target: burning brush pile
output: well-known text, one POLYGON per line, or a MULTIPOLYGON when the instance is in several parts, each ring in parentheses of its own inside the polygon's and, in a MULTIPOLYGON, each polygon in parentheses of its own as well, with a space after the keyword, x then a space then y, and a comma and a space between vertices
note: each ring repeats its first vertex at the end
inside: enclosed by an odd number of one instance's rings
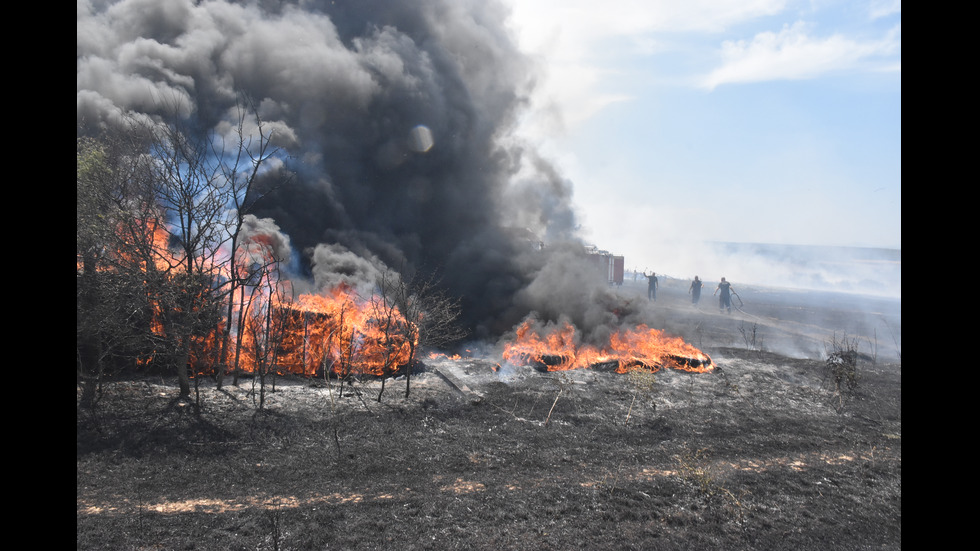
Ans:
POLYGON ((514 340, 504 344, 503 360, 513 365, 530 365, 541 371, 556 371, 585 368, 613 371, 623 373, 633 370, 643 370, 654 372, 667 368, 701 373, 713 371, 715 367, 710 357, 680 338, 667 335, 661 331, 641 324, 631 329, 622 329, 611 334, 606 345, 600 347, 581 343, 574 326, 568 323, 552 330, 541 333, 532 329, 533 320, 527 320, 517 328, 514 340))
POLYGON ((282 334, 277 349, 279 356, 277 362, 281 369, 292 373, 310 376, 327 372, 342 378, 351 374, 369 375, 383 377, 396 374, 412 363, 418 340, 418 329, 394 307, 376 296, 369 300, 361 299, 347 287, 339 286, 328 293, 300 295, 296 301, 277 305, 274 310, 282 320, 282 334))

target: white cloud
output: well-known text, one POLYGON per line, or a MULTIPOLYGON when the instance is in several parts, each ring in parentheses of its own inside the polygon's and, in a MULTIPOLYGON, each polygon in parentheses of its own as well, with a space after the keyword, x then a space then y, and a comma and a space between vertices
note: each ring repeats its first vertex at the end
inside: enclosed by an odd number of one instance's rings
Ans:
POLYGON ((779 33, 767 32, 759 33, 750 41, 727 41, 722 44, 723 65, 710 73, 702 82, 702 86, 710 90, 722 84, 782 80, 795 80, 812 78, 826 74, 860 68, 864 62, 897 52, 900 48, 900 25, 895 27, 880 40, 864 41, 856 40, 837 34, 824 38, 815 38, 808 35, 806 23, 798 22, 790 26, 785 26, 779 33))
POLYGON ((889 16, 890 15, 901 13, 901 0, 872 0, 869 7, 870 16, 872 19, 876 19, 889 16))
POLYGON ((654 32, 718 32, 732 25, 765 15, 772 15, 784 9, 787 0, 690 0, 683 2, 672 0, 610 0, 599 5, 591 0, 511 0, 512 14, 511 22, 522 49, 539 62, 541 70, 535 96, 536 120, 527 123, 540 127, 536 133, 552 134, 571 130, 610 104, 634 99, 628 94, 601 91, 600 85, 608 80, 610 68, 606 60, 623 53, 614 48, 630 49, 631 53, 651 54, 660 47, 654 32))
POLYGON ((675 0, 611 0, 598 4, 592 0, 512 0, 513 22, 525 47, 534 50, 546 45, 560 35, 566 46, 587 48, 600 40, 611 37, 629 37, 657 31, 684 32, 688 31, 717 32, 736 24, 762 16, 777 14, 785 8, 786 0, 688 0, 680 3, 675 0))

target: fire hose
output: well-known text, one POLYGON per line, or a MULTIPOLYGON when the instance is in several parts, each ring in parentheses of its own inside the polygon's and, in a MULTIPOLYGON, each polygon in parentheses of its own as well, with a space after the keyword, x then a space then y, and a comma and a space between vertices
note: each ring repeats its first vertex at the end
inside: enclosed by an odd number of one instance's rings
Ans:
MULTIPOLYGON (((762 319, 758 316, 754 315, 747 312, 743 309, 744 304, 739 295, 734 291, 732 291, 732 295, 738 300, 738 305, 734 307, 739 311, 746 315, 758 319, 762 319)), ((733 304, 734 306, 734 301, 733 304)))
POLYGON ((739 302, 736 306, 735 302, 729 299, 730 304, 743 313, 748 315, 752 315, 743 310, 744 304, 742 300, 738 294, 733 289, 730 294, 739 302))
POLYGON ((745 311, 741 309, 744 305, 739 295, 735 291, 731 291, 731 293, 737 300, 738 298, 738 305, 736 308, 743 312, 745 311))
MULTIPOLYGON (((741 308, 745 305, 744 304, 739 295, 733 290, 729 293, 733 296, 738 300, 738 305, 734 307, 740 311, 747 314, 749 314, 741 308)), ((733 303, 730 299, 731 304, 734 306, 734 301, 733 303)))

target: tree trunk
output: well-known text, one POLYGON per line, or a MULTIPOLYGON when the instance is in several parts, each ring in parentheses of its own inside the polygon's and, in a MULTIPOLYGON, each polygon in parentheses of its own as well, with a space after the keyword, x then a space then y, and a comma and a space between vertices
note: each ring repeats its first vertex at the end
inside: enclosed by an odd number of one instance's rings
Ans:
MULTIPOLYGON (((227 365, 228 349, 230 339, 231 325, 231 308, 229 308, 229 313, 226 326, 222 332, 222 341, 218 364, 216 367, 216 389, 221 390, 223 382, 224 373, 227 365)), ((228 302, 232 302, 231 297, 228 302)))
POLYGON ((84 376, 80 381, 82 389, 82 395, 80 401, 80 406, 85 409, 94 409, 98 400, 97 401, 98 393, 98 382, 84 376))
POLYGON ((407 363, 406 372, 406 377, 405 398, 408 398, 410 394, 410 389, 411 375, 414 367, 415 348, 414 340, 410 340, 410 350, 409 359, 407 363))
MULTIPOLYGON (((101 340, 98 332, 92 328, 92 322, 84 317, 79 317, 79 326, 82 327, 77 344, 77 372, 82 385, 82 407, 93 408, 97 400, 96 392, 98 380, 101 376, 102 370, 101 358, 102 352, 101 340)), ((80 295, 78 312, 91 312, 95 310, 98 297, 95 291, 96 281, 96 260, 89 255, 85 255, 83 259, 83 271, 79 281, 80 295)))
POLYGON ((184 400, 189 400, 191 391, 188 365, 189 353, 189 339, 184 339, 184 343, 181 345, 181 349, 176 356, 175 367, 178 379, 179 389, 179 399, 184 400))
POLYGON ((239 370, 241 358, 241 351, 244 332, 245 314, 246 307, 244 303, 245 291, 244 284, 240 288, 240 295, 239 312, 237 324, 237 341, 235 344, 235 359, 232 367, 233 379, 232 385, 237 387, 239 383, 239 370))

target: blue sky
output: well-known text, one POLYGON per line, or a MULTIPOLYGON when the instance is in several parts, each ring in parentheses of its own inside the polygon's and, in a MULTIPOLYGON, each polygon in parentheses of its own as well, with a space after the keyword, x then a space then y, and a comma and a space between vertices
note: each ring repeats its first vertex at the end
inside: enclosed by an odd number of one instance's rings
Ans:
POLYGON ((537 144, 572 183, 585 237, 603 249, 626 256, 628 268, 664 266, 663 272, 694 270, 679 251, 696 249, 701 240, 901 248, 901 1, 777 0, 606 0, 513 0, 513 23, 523 49, 535 59, 542 71, 531 111, 523 121, 522 135, 537 144))

